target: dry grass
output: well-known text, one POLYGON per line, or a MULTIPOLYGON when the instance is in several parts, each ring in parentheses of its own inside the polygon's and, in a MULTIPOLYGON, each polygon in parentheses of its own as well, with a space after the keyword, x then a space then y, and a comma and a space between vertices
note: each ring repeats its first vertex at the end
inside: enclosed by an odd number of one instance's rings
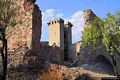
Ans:
POLYGON ((57 66, 55 65, 51 65, 51 69, 47 72, 42 74, 43 75, 40 75, 41 80, 63 80, 62 75, 58 70, 57 66))

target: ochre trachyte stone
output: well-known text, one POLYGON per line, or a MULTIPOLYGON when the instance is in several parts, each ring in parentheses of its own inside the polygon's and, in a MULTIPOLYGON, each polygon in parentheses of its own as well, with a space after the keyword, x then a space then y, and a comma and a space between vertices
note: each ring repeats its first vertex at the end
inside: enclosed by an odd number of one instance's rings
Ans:
POLYGON ((17 11, 17 15, 15 16, 17 24, 15 27, 9 27, 7 30, 8 46, 8 47, 10 50, 16 48, 20 46, 24 46, 22 45, 29 47, 29 49, 32 45, 32 37, 35 37, 32 35, 35 35, 39 37, 39 41, 40 40, 40 36, 37 35, 40 35, 41 25, 42 25, 41 22, 41 12, 36 4, 30 2, 32 2, 31 0, 27 1, 29 0, 18 0, 14 2, 17 4, 15 6, 17 10, 16 13, 17 11), (33 33, 33 29, 36 28, 38 28, 35 30, 40 30, 36 32, 39 34, 34 33, 36 34, 31 34, 33 33))
MULTIPOLYGON (((6 31, 7 38, 8 42, 8 64, 9 64, 8 66, 12 65, 17 66, 18 66, 21 61, 23 61, 23 60, 26 56, 27 55, 35 57, 35 59, 39 58, 39 62, 36 63, 34 60, 34 62, 37 64, 39 64, 39 66, 35 66, 39 68, 41 63, 42 68, 45 62, 44 56, 42 51, 41 53, 41 47, 40 43, 41 33, 42 22, 41 19, 42 17, 41 12, 39 8, 35 3, 36 0, 17 0, 17 1, 15 0, 15 5, 16 3, 15 7, 17 8, 16 13, 17 11, 17 15, 15 17, 17 24, 15 27, 8 27, 6 31)), ((37 59, 36 61, 38 61, 37 59)))

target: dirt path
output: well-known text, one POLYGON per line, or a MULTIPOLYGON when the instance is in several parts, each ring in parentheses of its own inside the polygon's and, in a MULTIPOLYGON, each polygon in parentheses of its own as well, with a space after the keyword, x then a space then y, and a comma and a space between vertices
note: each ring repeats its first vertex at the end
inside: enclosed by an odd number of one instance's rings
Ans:
POLYGON ((114 78, 117 77, 112 75, 106 74, 98 73, 86 70, 85 70, 81 68, 82 69, 79 69, 80 74, 87 74, 92 77, 99 78, 114 78))

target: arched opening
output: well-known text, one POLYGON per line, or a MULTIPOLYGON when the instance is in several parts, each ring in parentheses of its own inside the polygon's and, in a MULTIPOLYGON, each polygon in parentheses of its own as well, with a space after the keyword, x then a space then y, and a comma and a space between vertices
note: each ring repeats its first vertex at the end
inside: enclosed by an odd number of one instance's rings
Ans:
POLYGON ((109 74, 114 74, 114 68, 112 64, 105 56, 101 55, 100 54, 97 58, 97 62, 103 64, 101 65, 105 71, 109 74))

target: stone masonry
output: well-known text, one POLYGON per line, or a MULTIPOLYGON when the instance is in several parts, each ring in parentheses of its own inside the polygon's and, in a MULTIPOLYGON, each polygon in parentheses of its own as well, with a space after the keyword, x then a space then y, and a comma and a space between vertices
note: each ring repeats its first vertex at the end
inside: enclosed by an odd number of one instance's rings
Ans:
POLYGON ((70 47, 72 44, 72 33, 71 29, 73 25, 69 22, 68 22, 64 24, 64 20, 59 18, 60 19, 51 20, 48 22, 49 32, 49 44, 50 46, 54 46, 54 45, 61 48, 62 49, 64 49, 64 60, 73 60, 71 59, 72 57, 71 56, 70 47))
POLYGON ((93 20, 96 16, 91 9, 86 9, 85 8, 84 13, 83 15, 85 24, 84 23, 85 26, 83 27, 88 27, 88 26, 93 20))
MULTIPOLYGON (((22 60, 30 57, 34 58, 34 61, 33 62, 31 61, 33 64, 31 65, 35 64, 35 60, 39 57, 39 61, 37 60, 36 62, 38 61, 39 66, 36 67, 40 67, 40 63, 42 67, 43 66, 45 62, 43 61, 45 60, 43 56, 43 55, 41 48, 40 42, 41 34, 42 21, 41 20, 42 17, 41 12, 39 9, 39 7, 35 4, 35 0, 19 0, 15 1, 16 5, 15 6, 17 9, 17 15, 15 16, 17 24, 15 27, 8 27, 6 32, 8 43, 8 64, 9 62, 8 66, 10 67, 11 65, 18 66, 22 60)), ((25 62, 28 64, 28 63, 31 64, 30 61, 25 62)), ((25 63, 24 61, 23 63, 25 63)))
MULTIPOLYGON (((89 45, 87 46, 82 46, 82 42, 83 41, 79 42, 75 44, 74 43, 75 48, 74 50, 76 51, 73 51, 77 54, 76 57, 77 59, 75 63, 77 66, 81 66, 81 68, 85 68, 84 69, 93 71, 101 73, 111 73, 111 72, 113 69, 111 64, 109 60, 110 58, 111 60, 109 53, 106 52, 106 49, 104 45, 100 47, 98 47, 99 43, 99 40, 98 43, 96 45, 96 50, 93 50, 89 45), (102 56, 103 58, 101 61, 98 56, 102 56), (78 54, 79 52, 79 56, 78 54)), ((83 14, 85 23, 84 25, 84 29, 87 29, 92 22, 93 22, 95 18, 98 18, 101 22, 102 20, 100 18, 95 15, 91 9, 85 9, 83 14)), ((98 25, 95 26, 99 29, 100 29, 98 25)), ((91 25, 90 27, 92 27, 91 25)))

